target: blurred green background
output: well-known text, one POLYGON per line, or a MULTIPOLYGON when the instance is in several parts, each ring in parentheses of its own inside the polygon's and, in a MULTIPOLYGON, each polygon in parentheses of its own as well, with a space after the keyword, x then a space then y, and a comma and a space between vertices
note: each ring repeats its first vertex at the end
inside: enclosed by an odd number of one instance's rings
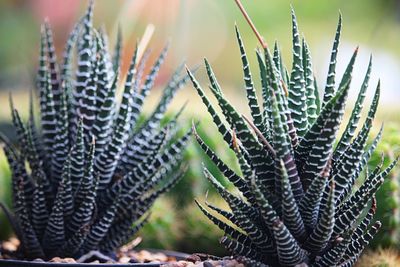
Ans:
MULTIPOLYGON (((271 46, 278 39, 287 66, 291 66, 291 33, 290 6, 294 6, 300 27, 310 46, 316 75, 320 88, 324 86, 333 38, 339 13, 343 14, 343 32, 338 61, 338 75, 342 74, 351 54, 356 46, 360 47, 359 56, 355 66, 351 102, 355 98, 367 66, 369 55, 373 54, 374 65, 371 86, 375 88, 378 78, 382 80, 381 106, 373 128, 378 129, 382 122, 390 126, 390 131, 385 130, 383 151, 392 155, 398 154, 398 134, 400 130, 400 107, 397 103, 400 99, 400 48, 400 0, 354 0, 350 1, 290 0, 241 0, 260 32, 271 46)), ((188 65, 193 66, 202 62, 203 57, 207 57, 212 64, 226 95, 241 112, 248 113, 245 103, 240 60, 234 32, 234 23, 238 25, 247 48, 256 82, 258 78, 253 51, 259 44, 232 0, 114 0, 95 0, 95 24, 106 28, 113 46, 119 24, 122 30, 124 43, 123 60, 123 71, 127 68, 136 40, 140 39, 148 23, 155 25, 155 32, 150 44, 155 56, 168 39, 172 40, 170 52, 157 80, 156 87, 164 84, 172 71, 182 60, 186 60, 188 65)), ((61 55, 65 40, 75 21, 83 14, 88 1, 72 0, 57 1, 49 0, 0 0, 0 128, 7 133, 9 120, 8 93, 12 91, 17 108, 26 115, 29 89, 33 89, 38 53, 40 23, 48 17, 55 33, 56 52, 61 55)), ((152 221, 141 233, 143 240, 141 246, 180 250, 188 252, 206 252, 220 254, 225 253, 217 243, 221 234, 199 211, 193 204, 194 197, 204 200, 205 192, 210 189, 210 198, 220 202, 208 185, 201 173, 201 162, 205 161, 208 166, 213 166, 193 143, 187 150, 186 160, 190 162, 190 171, 174 191, 158 201, 154 209, 152 221)), ((171 110, 177 110, 189 99, 189 104, 181 123, 184 128, 189 128, 192 119, 200 121, 199 131, 202 136, 208 135, 208 142, 234 169, 236 163, 232 154, 226 149, 211 123, 204 107, 192 88, 188 85, 174 100, 171 110)), ((9 202, 9 171, 2 152, 0 158, 0 200, 9 202)), ((149 111, 161 91, 156 88, 145 107, 149 111)), ((0 237, 5 238, 8 234, 3 217, 0 217, 0 237)), ((205 82, 204 70, 200 68, 197 75, 200 81, 205 82)), ((385 201, 377 205, 385 206, 385 201)), ((372 95, 372 87, 368 95, 372 95)))

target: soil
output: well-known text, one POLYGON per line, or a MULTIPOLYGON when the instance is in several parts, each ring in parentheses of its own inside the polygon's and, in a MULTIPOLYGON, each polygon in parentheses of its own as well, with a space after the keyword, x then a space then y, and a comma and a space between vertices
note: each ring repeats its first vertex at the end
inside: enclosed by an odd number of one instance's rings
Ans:
MULTIPOLYGON (((137 251, 130 248, 129 244, 122 247, 112 256, 103 254, 97 251, 92 251, 78 259, 70 258, 65 258, 55 257, 47 261, 49 262, 66 263, 118 263, 122 264, 133 263, 162 263, 175 262, 178 260, 176 258, 167 255, 161 252, 153 252, 145 250, 141 250, 137 251)), ((0 259, 9 259, 18 260, 22 259, 18 256, 18 248, 20 244, 19 240, 13 237, 8 240, 1 242, 0 247, 0 259)), ((32 261, 39 262, 46 262, 42 259, 35 259, 32 261)))
MULTIPOLYGON (((220 258, 205 254, 194 254, 189 256, 184 260, 180 260, 175 257, 169 256, 162 252, 158 252, 145 250, 135 250, 133 249, 135 241, 120 248, 113 256, 105 255, 97 251, 92 251, 78 259, 55 257, 46 262, 66 263, 113 263, 117 264, 138 263, 163 263, 162 267, 217 267, 221 266, 228 267, 244 267, 245 265, 230 257, 220 258)), ((17 238, 12 237, 8 240, 0 243, 0 259, 7 259, 20 260, 18 249, 20 243, 17 238)), ((45 262, 43 259, 35 259, 34 262, 45 262)))
POLYGON ((221 258, 206 254, 193 254, 186 258, 185 260, 176 262, 168 263, 167 263, 161 266, 166 267, 244 267, 246 266, 242 263, 231 257, 227 257, 221 258))

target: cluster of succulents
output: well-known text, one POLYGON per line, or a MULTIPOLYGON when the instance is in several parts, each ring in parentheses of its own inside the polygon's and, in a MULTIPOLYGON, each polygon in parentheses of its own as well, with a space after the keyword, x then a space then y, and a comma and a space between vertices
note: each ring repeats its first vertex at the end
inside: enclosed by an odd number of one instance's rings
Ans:
MULTIPOLYGON (((190 136, 190 131, 180 136, 176 122, 183 109, 171 117, 165 116, 168 105, 178 90, 190 79, 223 139, 235 156, 239 167, 237 171, 224 162, 199 135, 194 124, 192 130, 199 145, 212 163, 215 170, 237 189, 239 194, 233 193, 204 166, 204 174, 229 206, 230 210, 220 208, 206 201, 204 205, 195 201, 203 213, 226 234, 219 241, 241 261, 251 266, 352 266, 381 227, 381 222, 373 220, 376 210, 375 194, 397 162, 395 158, 383 168, 383 161, 370 171, 367 163, 375 151, 382 134, 382 128, 369 145, 368 140, 379 102, 380 86, 379 81, 368 113, 363 123, 359 125, 372 67, 370 60, 355 105, 342 134, 337 133, 342 122, 358 48, 354 52, 337 86, 336 66, 342 22, 340 17, 333 45, 324 94, 320 98, 318 84, 314 75, 310 51, 305 39, 301 39, 295 15, 292 10, 293 58, 291 72, 284 66, 278 43, 271 52, 257 32, 263 48, 256 50, 262 94, 262 105, 259 101, 243 42, 236 26, 236 30, 251 120, 237 112, 224 95, 210 64, 204 60, 211 90, 223 114, 219 114, 190 70, 183 74, 184 64, 180 65, 166 85, 160 100, 152 113, 141 122, 142 106, 152 87, 168 49, 167 44, 144 77, 149 52, 137 45, 124 82, 121 100, 117 100, 123 40, 119 34, 113 54, 109 53, 107 36, 104 29, 97 30, 92 24, 93 6, 92 0, 86 13, 73 29, 67 41, 61 63, 57 61, 51 28, 47 21, 42 27, 37 89, 39 97, 40 120, 35 119, 33 91, 31 95, 29 118, 24 122, 10 98, 10 105, 18 143, 13 145, 4 135, 0 136, 12 174, 13 214, 1 204, 20 242, 19 257, 26 259, 61 257, 80 257, 94 250, 109 254, 131 239, 148 219, 154 201, 178 182, 185 172, 183 152, 190 136)), ((195 216, 193 224, 199 224, 195 216)))
POLYGON ((381 164, 369 172, 367 164, 380 139, 382 129, 370 145, 366 144, 377 108, 380 94, 380 83, 376 88, 368 114, 360 130, 356 132, 369 82, 372 63, 369 64, 354 107, 343 133, 338 136, 352 77, 353 68, 359 48, 356 48, 337 87, 335 70, 342 24, 340 16, 334 41, 323 98, 319 97, 317 81, 314 76, 310 52, 305 39, 301 40, 295 15, 292 10, 293 62, 290 74, 282 61, 279 46, 275 45, 272 54, 266 44, 256 52, 261 80, 262 96, 262 108, 259 103, 243 42, 237 27, 236 32, 243 68, 244 82, 252 121, 238 113, 226 98, 209 63, 204 60, 211 90, 224 114, 222 119, 192 73, 188 71, 193 84, 224 140, 235 153, 241 172, 237 174, 211 150, 193 128, 198 143, 228 180, 240 191, 240 196, 230 192, 216 180, 210 171, 205 167, 205 175, 229 206, 231 210, 225 210, 206 202, 207 208, 198 202, 199 207, 210 220, 226 233, 219 241, 233 254, 247 258, 250 266, 352 266, 382 225, 373 219, 376 207, 375 195, 387 175, 396 163, 397 159, 383 170, 381 164), (366 171, 365 181, 356 189, 355 184, 360 174, 366 171))
POLYGON ((31 93, 29 121, 24 122, 10 99, 13 121, 18 139, 17 147, 2 136, 4 151, 12 171, 13 214, 8 213, 16 234, 21 242, 20 250, 22 257, 29 259, 39 258, 46 259, 56 256, 78 257, 92 250, 110 252, 128 241, 145 223, 149 215, 149 209, 157 197, 172 187, 182 176, 185 168, 181 165, 182 154, 190 135, 190 131, 179 138, 176 122, 180 112, 167 122, 162 122, 167 106, 175 94, 187 81, 187 75, 181 74, 184 64, 178 67, 163 91, 162 98, 150 116, 141 123, 137 123, 144 101, 151 89, 166 55, 168 46, 164 48, 144 78, 144 72, 149 53, 141 51, 136 47, 124 84, 120 105, 116 95, 120 77, 121 37, 117 42, 115 51, 112 56, 108 51, 105 30, 97 30, 92 26, 93 0, 85 15, 75 26, 68 39, 60 66, 56 58, 51 28, 47 21, 42 28, 40 55, 37 85, 40 98, 40 127, 36 127, 33 98, 31 93), (76 48, 76 77, 72 74, 76 48))

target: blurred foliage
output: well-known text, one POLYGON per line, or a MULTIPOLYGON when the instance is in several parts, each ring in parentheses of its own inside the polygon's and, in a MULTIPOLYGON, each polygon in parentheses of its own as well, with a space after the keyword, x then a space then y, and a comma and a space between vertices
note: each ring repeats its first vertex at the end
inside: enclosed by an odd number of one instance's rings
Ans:
POLYGON ((355 267, 396 267, 400 266, 400 258, 399 251, 395 249, 391 248, 392 249, 379 249, 375 251, 366 251, 361 257, 356 264, 355 267))
MULTIPOLYGON (((11 175, 10 170, 6 161, 5 158, 3 151, 1 149, 0 156, 0 202, 5 203, 6 207, 11 207, 11 175)), ((11 228, 7 220, 3 211, 0 211, 0 240, 7 238, 10 234, 11 228)))
MULTIPOLYGON (((371 247, 388 247, 393 246, 400 247, 400 189, 399 185, 400 179, 400 166, 397 166, 389 175, 377 193, 377 208, 376 219, 382 221, 382 227, 381 229, 371 243, 371 247)), ((386 123, 383 138, 376 150, 369 163, 371 168, 375 167, 381 160, 381 152, 385 157, 384 166, 386 166, 397 157, 400 155, 400 125, 397 123, 386 123)))
MULTIPOLYGON (((239 59, 231 55, 238 55, 233 29, 233 25, 236 21, 248 48, 253 48, 259 44, 232 0, 223 1, 207 0, 155 0, 151 1, 143 0, 130 1, 126 0, 114 1, 96 0, 96 11, 111 35, 110 45, 114 42, 117 24, 121 24, 126 42, 124 56, 129 57, 136 41, 140 36, 130 36, 131 32, 141 33, 148 23, 153 23, 157 28, 150 46, 156 50, 160 48, 168 37, 172 38, 171 55, 171 67, 185 58, 194 64, 205 55, 212 62, 215 70, 223 80, 228 80, 235 85, 239 84, 240 76, 239 59)), ((367 0, 337 1, 301 0, 257 1, 242 0, 261 33, 271 45, 276 40, 282 40, 281 44, 285 61, 288 62, 291 49, 290 37, 290 3, 294 6, 302 26, 301 31, 305 33, 316 60, 321 63, 328 64, 318 56, 326 53, 316 53, 322 42, 331 41, 333 37, 331 33, 335 28, 339 10, 343 13, 345 29, 343 35, 344 41, 361 44, 367 43, 370 49, 388 50, 395 55, 400 55, 397 44, 400 43, 399 0, 367 0)), ((77 16, 86 5, 87 1, 69 0, 67 6, 62 6, 61 1, 45 0, 0 0, 0 35, 2 39, 0 46, 0 89, 8 88, 29 88, 36 62, 39 40, 36 35, 44 18, 49 16, 56 29, 56 50, 60 56, 65 38, 77 16), (65 9, 60 13, 60 6, 65 9)), ((124 68, 129 64, 129 59, 125 57, 124 68)), ((255 57, 251 56, 251 61, 255 62, 255 57)))
MULTIPOLYGON (((168 197, 163 197, 154 204, 152 215, 150 219, 151 223, 145 225, 138 235, 143 239, 138 248, 152 248, 174 250, 189 253, 205 253, 222 256, 226 255, 227 251, 219 243, 219 238, 224 234, 215 225, 211 224, 193 201, 184 208, 180 208, 174 200, 168 197)), ((213 203, 222 201, 213 200, 213 203)))
POLYGON ((136 235, 142 237, 142 241, 139 246, 145 248, 166 249, 171 249, 175 248, 177 241, 181 238, 180 227, 180 222, 178 219, 178 214, 173 202, 168 198, 164 196, 157 200, 153 207, 151 211, 150 223, 146 224, 144 228, 136 235))

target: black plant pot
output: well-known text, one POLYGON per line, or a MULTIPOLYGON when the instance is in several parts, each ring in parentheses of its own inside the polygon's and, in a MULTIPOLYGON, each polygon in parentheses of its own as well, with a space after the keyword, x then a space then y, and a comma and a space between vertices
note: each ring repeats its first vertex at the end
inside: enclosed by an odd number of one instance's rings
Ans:
MULTIPOLYGON (((117 263, 113 264, 99 263, 100 264, 84 263, 66 263, 44 262, 24 261, 22 260, 0 260, 0 267, 38 267, 42 266, 55 267, 65 267, 69 266, 76 267, 131 267, 159 267, 164 263, 137 263, 121 264, 117 263)), ((160 250, 147 250, 153 252, 160 252, 170 257, 174 257, 178 260, 183 260, 190 255, 184 253, 172 251, 160 250)))

